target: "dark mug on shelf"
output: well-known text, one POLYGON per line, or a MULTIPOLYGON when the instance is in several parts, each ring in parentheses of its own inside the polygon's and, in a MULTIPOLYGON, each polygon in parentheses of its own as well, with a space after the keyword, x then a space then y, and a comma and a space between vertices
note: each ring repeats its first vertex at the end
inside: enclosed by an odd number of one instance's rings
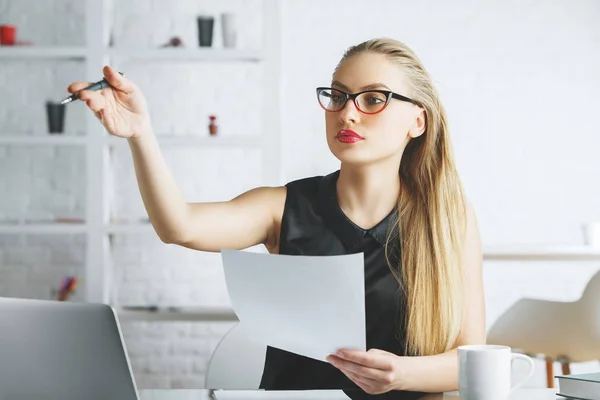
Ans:
POLYGON ((50 101, 46 101, 46 110, 49 134, 58 134, 63 133, 64 129, 64 125, 66 105, 50 101))
POLYGON ((211 47, 212 45, 214 25, 214 17, 210 16, 197 16, 198 33, 199 43, 200 47, 211 47))

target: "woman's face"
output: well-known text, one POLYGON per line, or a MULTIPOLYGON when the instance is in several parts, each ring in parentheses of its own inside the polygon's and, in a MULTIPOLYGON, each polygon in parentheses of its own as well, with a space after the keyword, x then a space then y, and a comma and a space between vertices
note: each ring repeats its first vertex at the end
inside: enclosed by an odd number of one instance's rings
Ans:
MULTIPOLYGON (((325 111, 327 143, 334 156, 344 163, 351 164, 371 164, 387 160, 394 160, 399 164, 403 150, 411 137, 419 136, 425 129, 425 114, 421 108, 411 103, 392 98, 387 106, 381 112, 369 115, 358 110, 354 102, 349 99, 340 111, 333 112, 325 111)), ((388 60, 385 55, 374 53, 364 53, 351 57, 341 64, 333 77, 331 88, 350 94, 368 90, 387 90, 410 98, 404 75, 399 67, 388 60)), ((377 109, 377 103, 381 104, 381 95, 373 94, 373 96, 363 95, 360 99, 361 108, 368 112, 377 109)), ((331 101, 344 101, 342 97, 333 92, 334 97, 331 101)))

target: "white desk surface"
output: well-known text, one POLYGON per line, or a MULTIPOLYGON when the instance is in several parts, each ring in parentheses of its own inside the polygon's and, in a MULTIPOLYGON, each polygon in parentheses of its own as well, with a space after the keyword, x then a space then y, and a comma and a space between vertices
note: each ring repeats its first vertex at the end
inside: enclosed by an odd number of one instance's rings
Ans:
MULTIPOLYGON (((218 400, 318 400, 346 400, 349 398, 341 391, 336 390, 316 391, 272 391, 232 390, 230 391, 216 391, 215 394, 218 400)), ((190 400, 209 399, 209 390, 169 389, 154 389, 152 390, 140 390, 140 400, 190 400)), ((510 400, 555 400, 560 399, 565 400, 564 398, 556 395, 556 389, 517 389, 510 398, 510 400)), ((457 392, 451 392, 442 394, 431 394, 421 398, 424 400, 459 400, 460 398, 457 392)))

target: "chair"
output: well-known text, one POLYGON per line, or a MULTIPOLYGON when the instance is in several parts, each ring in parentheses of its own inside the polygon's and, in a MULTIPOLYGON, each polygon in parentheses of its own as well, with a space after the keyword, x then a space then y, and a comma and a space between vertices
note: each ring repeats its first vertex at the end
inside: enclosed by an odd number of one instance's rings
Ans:
POLYGON ((205 387, 212 390, 219 389, 243 389, 247 390, 258 389, 261 381, 266 355, 266 346, 252 341, 247 336, 243 329, 242 325, 238 322, 223 336, 212 355, 209 361, 205 382, 205 387))
POLYGON ((554 361, 560 362, 562 367, 562 373, 566 375, 570 374, 570 363, 600 360, 600 270, 590 279, 580 299, 574 302, 559 302, 525 298, 518 301, 505 312, 500 317, 492 326, 488 332, 487 343, 506 345, 534 357, 539 354, 543 354, 546 358, 547 387, 554 388, 554 361))

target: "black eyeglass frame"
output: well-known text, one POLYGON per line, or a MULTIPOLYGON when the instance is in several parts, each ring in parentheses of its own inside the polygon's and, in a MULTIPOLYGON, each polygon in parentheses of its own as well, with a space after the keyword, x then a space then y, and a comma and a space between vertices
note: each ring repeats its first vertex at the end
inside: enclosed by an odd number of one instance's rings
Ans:
POLYGON ((348 100, 352 99, 356 108, 362 113, 371 115, 379 113, 383 111, 387 106, 390 102, 392 98, 402 101, 408 102, 420 106, 418 102, 410 98, 388 90, 380 90, 376 89, 366 90, 352 94, 347 93, 339 89, 328 87, 316 87, 316 93, 319 104, 325 111, 330 112, 338 112, 345 108, 348 100), (360 95, 368 92, 374 92, 384 94, 386 97, 386 101, 383 107, 378 111, 369 113, 361 110, 357 103, 356 98, 360 95), (325 90, 336 91, 343 94, 345 98, 343 105, 337 110, 329 110, 321 103, 320 98, 320 93, 325 90))

